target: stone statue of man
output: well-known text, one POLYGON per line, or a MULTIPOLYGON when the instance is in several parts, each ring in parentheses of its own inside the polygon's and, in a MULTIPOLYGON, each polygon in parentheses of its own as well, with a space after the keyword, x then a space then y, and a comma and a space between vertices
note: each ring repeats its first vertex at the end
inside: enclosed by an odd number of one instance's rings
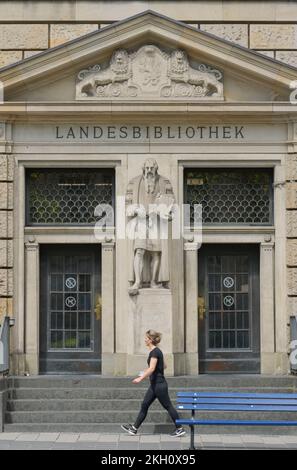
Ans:
POLYGON ((130 181, 127 190, 126 196, 128 224, 133 225, 133 239, 130 244, 131 250, 130 258, 132 262, 129 268, 129 282, 132 284, 129 289, 129 295, 136 295, 141 287, 159 288, 166 287, 169 281, 168 233, 168 221, 170 220, 172 207, 174 203, 174 197, 172 187, 169 180, 158 174, 158 165, 155 159, 148 158, 142 167, 143 173, 130 181), (164 225, 167 231, 167 238, 164 234, 164 225))

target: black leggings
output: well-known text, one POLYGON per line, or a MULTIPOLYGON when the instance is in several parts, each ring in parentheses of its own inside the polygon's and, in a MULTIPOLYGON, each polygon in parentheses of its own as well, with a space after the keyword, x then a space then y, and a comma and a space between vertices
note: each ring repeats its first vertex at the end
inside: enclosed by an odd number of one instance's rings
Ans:
POLYGON ((175 419, 179 419, 179 415, 173 406, 170 400, 168 393, 168 386, 166 381, 165 381, 151 385, 147 391, 141 406, 141 409, 137 418, 134 424, 135 428, 140 428, 139 427, 147 416, 147 412, 150 406, 154 401, 157 397, 161 404, 168 412, 175 425, 175 419))

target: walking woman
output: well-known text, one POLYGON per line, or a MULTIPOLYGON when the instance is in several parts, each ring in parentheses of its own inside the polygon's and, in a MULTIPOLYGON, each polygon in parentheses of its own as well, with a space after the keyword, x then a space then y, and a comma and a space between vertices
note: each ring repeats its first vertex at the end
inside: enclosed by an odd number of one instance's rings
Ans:
MULTIPOLYGON (((164 370, 167 366, 164 363, 163 353, 157 346, 161 340, 161 334, 153 330, 147 330, 145 338, 145 343, 149 350, 150 351, 147 362, 149 367, 145 370, 143 374, 133 380, 134 385, 139 383, 148 377, 150 377, 150 385, 143 400, 140 411, 134 425, 128 424, 121 425, 121 428, 130 434, 136 435, 140 426, 146 417, 148 409, 157 397, 161 404, 168 412, 175 425, 175 419, 179 419, 179 415, 171 403, 168 393, 168 386, 164 374, 164 370)), ((177 427, 177 426, 171 436, 178 437, 185 434, 185 430, 181 426, 177 427)))

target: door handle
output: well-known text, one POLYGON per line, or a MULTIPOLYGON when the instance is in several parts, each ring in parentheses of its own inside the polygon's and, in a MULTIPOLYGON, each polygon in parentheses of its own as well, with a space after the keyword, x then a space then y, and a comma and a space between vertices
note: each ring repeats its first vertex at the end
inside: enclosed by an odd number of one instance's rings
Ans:
POLYGON ((203 320, 205 315, 206 308, 205 305, 205 301, 204 297, 200 296, 198 298, 198 316, 199 320, 203 320))
POLYGON ((100 320, 101 319, 102 309, 102 303, 101 296, 98 294, 96 297, 96 302, 94 310, 94 315, 95 313, 96 320, 100 320))

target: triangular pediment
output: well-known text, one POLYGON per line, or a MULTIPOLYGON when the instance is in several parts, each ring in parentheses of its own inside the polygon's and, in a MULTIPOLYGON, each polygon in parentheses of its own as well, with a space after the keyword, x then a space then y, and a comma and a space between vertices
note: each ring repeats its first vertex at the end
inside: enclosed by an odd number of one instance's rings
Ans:
POLYGON ((16 64, 0 69, 0 79, 4 87, 5 100, 10 101, 106 101, 148 101, 153 100, 176 101, 262 101, 289 100, 291 82, 297 79, 297 69, 291 67, 252 51, 153 12, 147 11, 37 55, 16 64))

